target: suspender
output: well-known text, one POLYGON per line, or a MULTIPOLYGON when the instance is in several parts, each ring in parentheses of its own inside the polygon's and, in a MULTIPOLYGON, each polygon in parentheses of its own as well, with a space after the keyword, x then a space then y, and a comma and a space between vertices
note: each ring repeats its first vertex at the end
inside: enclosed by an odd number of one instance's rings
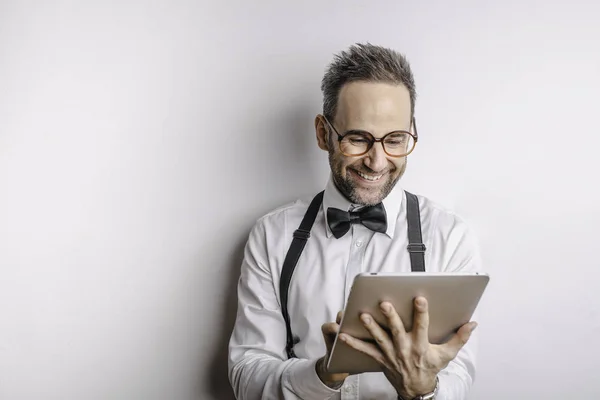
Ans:
POLYGON ((292 334, 289 315, 287 307, 288 293, 289 285, 296 265, 310 235, 310 231, 313 225, 322 202, 324 190, 314 197, 299 227, 293 234, 293 239, 284 261, 280 282, 280 293, 282 312, 286 325, 286 332, 287 336, 286 345, 286 352, 289 358, 297 358, 292 348, 298 341, 292 334))
MULTIPOLYGON (((293 349, 295 344, 299 342, 299 338, 293 335, 291 328, 290 319, 287 307, 288 299, 288 291, 292 276, 300 256, 304 249, 320 207, 322 203, 324 190, 315 196, 308 208, 299 227, 293 234, 293 239, 284 261, 280 282, 280 298, 283 317, 286 324, 286 353, 289 358, 297 358, 293 349)), ((412 272, 425 272, 424 255, 426 248, 422 241, 419 205, 417 196, 405 191, 407 200, 407 214, 408 236, 409 245, 407 247, 410 254, 411 268, 412 272)))
POLYGON ((422 241, 419 204, 417 196, 405 191, 407 200, 407 215, 408 237, 409 243, 407 247, 410 255, 411 267, 412 272, 425 272, 425 268, 424 255, 426 248, 422 241))

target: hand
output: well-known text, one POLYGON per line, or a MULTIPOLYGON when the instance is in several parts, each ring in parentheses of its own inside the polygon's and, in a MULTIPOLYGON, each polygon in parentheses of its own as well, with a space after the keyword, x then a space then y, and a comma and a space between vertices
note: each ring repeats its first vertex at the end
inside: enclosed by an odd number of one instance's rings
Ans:
POLYGON ((326 323, 322 325, 322 331, 326 346, 327 351, 325 356, 318 360, 316 364, 316 371, 318 376, 323 383, 332 388, 336 388, 342 385, 348 374, 344 373, 340 373, 334 374, 328 373, 326 368, 336 336, 339 330, 339 324, 341 320, 342 313, 341 311, 337 313, 336 322, 326 323))
POLYGON ((375 340, 377 344, 368 343, 345 334, 340 334, 340 339, 355 349, 368 355, 374 359, 380 364, 385 375, 401 397, 408 399, 432 392, 435 387, 437 374, 448 365, 450 361, 454 359, 462 347, 466 344, 478 323, 472 322, 463 325, 446 344, 434 345, 429 343, 428 338, 429 317, 427 299, 418 296, 415 300, 415 307, 413 327, 410 332, 406 332, 404 325, 394 307, 389 303, 385 302, 380 305, 383 313, 386 317, 391 335, 375 322, 372 316, 368 314, 362 314, 361 318, 366 328, 375 340))

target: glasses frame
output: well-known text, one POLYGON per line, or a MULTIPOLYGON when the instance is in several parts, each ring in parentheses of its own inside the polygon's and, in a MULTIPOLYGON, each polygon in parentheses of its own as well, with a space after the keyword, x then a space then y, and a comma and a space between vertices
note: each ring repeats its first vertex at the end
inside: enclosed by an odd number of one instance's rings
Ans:
POLYGON ((411 122, 414 129, 414 134, 409 131, 403 130, 396 130, 388 133, 380 138, 376 138, 368 131, 354 129, 345 132, 342 136, 329 120, 324 115, 323 117, 328 124, 338 136, 338 143, 340 150, 345 156, 352 157, 357 157, 365 155, 372 149, 376 142, 381 142, 384 151, 389 157, 398 158, 405 157, 412 153, 416 147, 418 140, 418 135, 416 123, 416 119, 412 116, 411 122), (414 144, 412 148, 408 153, 400 155, 394 155, 387 152, 384 143, 385 138, 391 134, 403 133, 408 134, 414 138, 414 144), (366 136, 369 141, 367 148, 367 150, 359 154, 348 154, 343 151, 340 144, 344 137, 351 133, 358 133, 366 136))

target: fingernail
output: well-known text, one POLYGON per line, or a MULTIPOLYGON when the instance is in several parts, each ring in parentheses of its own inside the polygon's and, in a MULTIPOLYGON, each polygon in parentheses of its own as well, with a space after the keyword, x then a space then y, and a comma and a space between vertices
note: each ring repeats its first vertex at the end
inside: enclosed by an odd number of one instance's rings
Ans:
POLYGON ((344 342, 347 342, 347 338, 345 334, 340 334, 339 339, 344 342))
POLYGON ((381 303, 381 305, 380 305, 382 309, 383 310, 387 312, 391 310, 391 306, 390 303, 384 302, 385 303, 381 303))
POLYGON ((367 315, 363 315, 362 318, 363 322, 367 324, 371 323, 371 318, 367 315))

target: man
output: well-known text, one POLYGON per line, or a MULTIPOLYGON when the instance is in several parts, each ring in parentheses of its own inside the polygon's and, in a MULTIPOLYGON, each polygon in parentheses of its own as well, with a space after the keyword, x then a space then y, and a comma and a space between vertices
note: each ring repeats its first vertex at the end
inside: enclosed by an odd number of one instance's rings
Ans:
MULTIPOLYGON (((275 210, 258 220, 247 242, 238 290, 239 301, 237 317, 229 348, 229 377, 238 399, 418 399, 457 400, 466 398, 474 378, 474 344, 471 335, 476 326, 474 322, 466 323, 450 341, 442 345, 430 345, 427 339, 428 314, 426 298, 415 298, 414 330, 407 332, 393 307, 385 303, 381 305, 393 333, 388 334, 366 314, 362 316, 366 327, 376 341, 377 345, 344 335, 339 338, 379 362, 384 372, 353 375, 328 373, 325 366, 339 325, 339 310, 343 309, 354 277, 361 272, 406 272, 411 270, 411 259, 408 251, 406 193, 397 184, 406 169, 407 157, 414 149, 418 138, 413 116, 416 96, 413 76, 406 58, 392 50, 368 44, 354 46, 337 56, 329 67, 321 83, 324 98, 323 113, 315 118, 317 145, 328 152, 331 174, 308 239, 297 263, 287 293, 287 308, 291 329, 295 338, 293 349, 286 349, 287 330, 280 288, 283 265, 294 235, 309 207, 309 201, 298 201, 275 210), (361 224, 358 217, 347 217, 365 210, 379 215, 379 223, 361 224), (346 214, 346 223, 336 222, 334 216, 346 214)), ((477 271, 480 266, 476 245, 466 226, 460 218, 424 197, 418 196, 422 236, 426 248, 425 263, 428 272, 477 271)))

